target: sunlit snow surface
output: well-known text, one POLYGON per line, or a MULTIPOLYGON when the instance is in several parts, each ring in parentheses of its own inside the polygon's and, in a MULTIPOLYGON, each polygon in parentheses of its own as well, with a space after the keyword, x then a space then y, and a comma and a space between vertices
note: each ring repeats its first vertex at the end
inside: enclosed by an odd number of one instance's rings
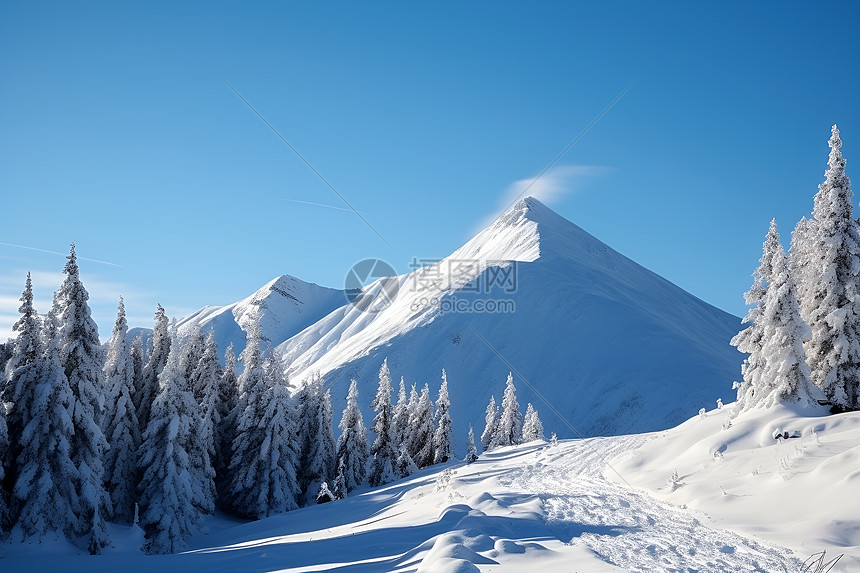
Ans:
POLYGON ((2 571, 62 570, 67 571, 442 571, 775 571, 798 570, 806 556, 826 548, 828 555, 846 554, 835 571, 860 569, 860 500, 857 495, 860 448, 860 413, 806 418, 786 410, 742 417, 729 430, 722 429, 728 408, 692 418, 678 428, 659 433, 564 441, 555 446, 539 441, 486 454, 471 466, 459 462, 433 467, 386 487, 356 492, 347 499, 249 523, 218 516, 207 519, 206 532, 193 536, 184 555, 147 557, 136 551, 142 534, 134 528, 112 527, 115 547, 99 558, 79 554, 64 542, 3 545, 2 571), (772 438, 776 427, 802 436, 780 442, 772 438), (668 478, 677 467, 681 483, 669 486, 668 478))

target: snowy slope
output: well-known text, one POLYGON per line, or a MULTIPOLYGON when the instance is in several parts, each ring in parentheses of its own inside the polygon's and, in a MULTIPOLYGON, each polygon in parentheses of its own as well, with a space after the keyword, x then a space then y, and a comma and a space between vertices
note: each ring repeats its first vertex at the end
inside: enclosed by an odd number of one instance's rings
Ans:
POLYGON ((845 554, 833 571, 860 571, 860 461, 860 411, 827 416, 822 412, 796 410, 783 406, 771 410, 747 412, 732 420, 731 427, 723 428, 735 404, 694 417, 677 427, 653 437, 639 449, 630 451, 610 463, 616 471, 607 475, 675 505, 707 512, 710 524, 780 542, 804 557, 826 550, 829 559, 845 554), (787 432, 798 437, 787 439, 774 439, 774 434, 787 432), (673 483, 668 478, 676 470, 679 479, 673 483))
POLYGON ((224 306, 206 306, 180 320, 177 324, 180 336, 186 335, 196 327, 205 332, 213 328, 222 358, 228 344, 233 343, 237 356, 245 346, 245 331, 255 313, 261 312, 261 324, 264 342, 276 346, 315 322, 346 302, 344 291, 305 282, 289 275, 284 275, 272 280, 250 296, 238 302, 224 306))
MULTIPOLYGON (((618 483, 606 462, 636 450, 654 436, 638 435, 561 442, 555 446, 540 441, 487 453, 471 466, 458 462, 432 467, 385 487, 356 492, 347 499, 249 523, 218 516, 209 518, 202 533, 192 536, 187 553, 167 556, 145 556, 137 550, 143 536, 138 528, 111 526, 115 546, 99 557, 84 555, 63 541, 39 545, 7 544, 0 547, 5 556, 0 562, 3 571, 164 571, 244 571, 433 572, 437 573, 487 571, 500 573, 594 571, 796 571, 806 555, 782 547, 779 538, 758 538, 722 528, 700 511, 678 507, 618 483)), ((832 499, 813 516, 821 521, 836 500, 832 499)), ((796 531, 804 529, 804 523, 795 523, 796 531)), ((814 484, 826 492, 824 481, 814 484)), ((848 505, 857 509, 856 496, 848 505)), ((825 429, 821 440, 830 438, 825 429)))
MULTIPOLYGON (((583 435, 602 435, 663 429, 678 423, 727 392, 738 373, 742 357, 727 342, 741 328, 739 319, 707 304, 618 253, 530 197, 518 203, 446 260, 395 279, 401 288, 392 304, 372 314, 349 305, 339 308, 281 345, 292 381, 298 381, 319 370, 334 387, 335 409, 342 407, 349 377, 357 377, 365 405, 373 395, 378 367, 386 356, 395 380, 404 375, 408 383, 438 387, 441 368, 447 369, 458 452, 469 423, 480 433, 486 403, 492 393, 499 400, 508 371, 514 369, 521 404, 535 402, 548 431, 570 438, 576 435, 567 422, 583 435), (426 298, 444 301, 509 300, 515 304, 515 313, 442 312, 440 305, 422 304, 426 298), (509 293, 497 284, 490 293, 467 292, 471 286, 483 284, 501 271, 508 272, 516 264, 517 291, 509 293), (453 261, 480 261, 472 273, 452 274, 448 270, 453 261), (560 417, 522 380, 523 376, 560 412, 560 417), (440 277, 437 286, 425 288, 429 278, 440 277)), ((365 288, 369 297, 383 288, 382 279, 365 288)))

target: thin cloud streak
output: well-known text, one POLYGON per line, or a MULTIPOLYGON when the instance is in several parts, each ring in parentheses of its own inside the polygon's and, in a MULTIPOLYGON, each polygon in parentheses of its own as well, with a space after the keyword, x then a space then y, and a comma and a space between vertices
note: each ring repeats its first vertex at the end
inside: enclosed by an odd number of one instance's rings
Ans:
MULTIPOLYGON (((68 255, 64 253, 28 246, 10 243, 0 242, 0 246, 4 246, 34 251, 66 257, 68 255)), ((117 267, 122 267, 122 265, 106 261, 78 256, 77 258, 81 260, 117 267)))

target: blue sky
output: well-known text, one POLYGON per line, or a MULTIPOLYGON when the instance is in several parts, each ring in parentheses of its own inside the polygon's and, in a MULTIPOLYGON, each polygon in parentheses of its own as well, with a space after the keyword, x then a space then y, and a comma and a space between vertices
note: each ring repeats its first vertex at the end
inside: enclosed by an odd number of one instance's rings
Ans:
MULTIPOLYGON (((81 263, 103 337, 109 335, 118 294, 125 294, 132 324, 148 326, 157 301, 178 317, 205 304, 225 304, 243 298, 277 275, 288 273, 311 282, 340 288, 349 265, 368 256, 381 257, 405 273, 412 258, 443 257, 453 251, 501 207, 512 186, 535 177, 631 81, 632 88, 546 175, 539 188, 552 208, 622 253, 713 304, 739 316, 770 218, 776 217, 786 238, 797 219, 809 213, 826 165, 830 124, 839 123, 850 176, 860 162, 860 4, 854 2, 778 3, 631 2, 235 3, 5 3, 0 6, 0 181, 2 192, 0 242, 62 252, 75 240, 80 256, 119 264, 81 263), (353 213, 306 204, 344 205, 230 90, 225 79, 245 97, 384 235, 388 246, 353 213)), ((27 270, 34 271, 36 291, 43 312, 60 280, 61 256, 0 244, 0 333, 9 331, 27 270)))

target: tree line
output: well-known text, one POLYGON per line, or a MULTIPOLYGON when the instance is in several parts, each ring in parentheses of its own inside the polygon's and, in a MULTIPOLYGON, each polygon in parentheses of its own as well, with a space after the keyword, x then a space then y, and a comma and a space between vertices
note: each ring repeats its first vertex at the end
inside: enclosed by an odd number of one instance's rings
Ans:
MULTIPOLYGON (((50 535, 61 536, 96 555, 111 542, 106 523, 137 524, 144 530, 143 551, 155 554, 180 551, 202 517, 218 508, 241 517, 257 519, 310 504, 338 500, 364 485, 379 486, 453 457, 450 400, 445 370, 434 402, 428 385, 408 388, 401 377, 396 402, 392 401, 392 380, 386 359, 380 367, 378 389, 370 405, 376 415, 367 429, 359 406, 358 383, 352 379, 335 440, 330 390, 317 374, 296 390, 286 378, 282 357, 276 349, 264 352, 259 317, 248 327, 246 346, 238 358, 230 344, 221 365, 214 334, 195 331, 180 337, 158 304, 150 349, 145 349, 141 336, 130 342, 124 304, 121 298, 110 342, 101 345, 72 246, 51 310, 41 317, 34 308, 32 280, 27 276, 14 338, 0 348, 0 397, 0 527, 14 539, 39 541, 50 535)), ((469 462, 477 456, 472 438, 469 462)))

